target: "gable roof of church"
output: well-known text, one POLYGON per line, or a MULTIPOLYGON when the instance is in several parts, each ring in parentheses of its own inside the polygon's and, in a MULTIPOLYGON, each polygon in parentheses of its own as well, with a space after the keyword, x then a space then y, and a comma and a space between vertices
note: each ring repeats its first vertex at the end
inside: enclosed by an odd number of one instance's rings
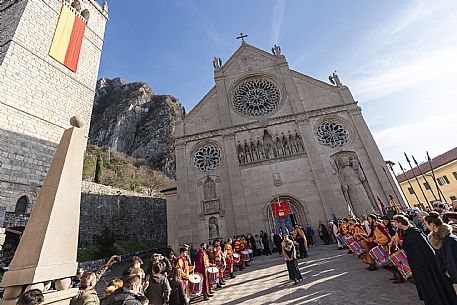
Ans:
POLYGON ((249 49, 255 53, 256 53, 261 56, 268 58, 270 60, 275 60, 275 55, 274 55, 247 43, 242 43, 241 45, 232 55, 227 61, 226 63, 222 65, 222 70, 225 70, 229 68, 236 60, 242 53, 245 49, 249 49))
MULTIPOLYGON (((274 61, 276 60, 276 56, 266 51, 244 42, 240 46, 222 66, 221 69, 224 71, 228 69, 245 50, 250 50, 257 54, 270 60, 274 61)), ((295 70, 289 68, 293 76, 301 79, 309 83, 333 92, 337 92, 337 87, 328 83, 309 76, 295 70)), ((203 107, 203 106, 215 93, 216 89, 214 85, 208 92, 190 111, 185 117, 185 119, 189 119, 203 107)))

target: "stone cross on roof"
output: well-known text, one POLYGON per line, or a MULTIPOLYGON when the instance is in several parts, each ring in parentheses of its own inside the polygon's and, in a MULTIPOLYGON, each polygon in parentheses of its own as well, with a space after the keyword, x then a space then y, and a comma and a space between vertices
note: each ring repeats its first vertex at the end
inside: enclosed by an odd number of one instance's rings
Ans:
POLYGON ((245 43, 244 37, 245 38, 249 36, 242 33, 239 34, 241 35, 235 38, 237 39, 241 39, 242 40, 242 44, 245 43))

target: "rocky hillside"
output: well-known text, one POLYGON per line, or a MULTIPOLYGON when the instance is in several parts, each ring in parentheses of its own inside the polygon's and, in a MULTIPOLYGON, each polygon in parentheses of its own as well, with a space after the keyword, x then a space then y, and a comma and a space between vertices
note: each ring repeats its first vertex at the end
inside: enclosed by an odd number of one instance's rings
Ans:
POLYGON ((184 116, 184 108, 175 97, 168 95, 155 95, 147 84, 142 82, 127 83, 121 78, 110 79, 102 78, 97 82, 96 92, 89 136, 89 143, 101 147, 109 146, 114 150, 136 158, 146 159, 151 168, 162 171, 169 177, 175 178, 175 160, 173 144, 174 140, 174 124, 176 120, 184 116))

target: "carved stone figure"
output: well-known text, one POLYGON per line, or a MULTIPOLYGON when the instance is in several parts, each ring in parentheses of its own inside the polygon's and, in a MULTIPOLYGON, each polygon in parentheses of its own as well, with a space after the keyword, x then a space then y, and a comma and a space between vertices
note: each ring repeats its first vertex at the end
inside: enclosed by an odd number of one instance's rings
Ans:
POLYGON ((209 177, 208 176, 203 185, 204 196, 204 200, 208 200, 212 199, 217 198, 216 187, 216 185, 214 181, 209 177))
POLYGON ((281 49, 279 45, 275 44, 274 45, 272 49, 272 53, 276 56, 282 55, 281 54, 281 49))
POLYGON ((304 145, 303 140, 301 136, 301 134, 300 136, 296 130, 295 135, 295 140, 297 144, 298 151, 300 152, 304 152, 304 145))
POLYGON ((264 154, 263 144, 260 140, 258 136, 257 138, 256 147, 257 153, 259 157, 259 160, 263 160, 265 159, 264 154))
POLYGON ((254 162, 259 160, 259 156, 256 146, 252 140, 251 138, 250 140, 250 148, 252 157, 252 161, 254 162))
POLYGON ((342 154, 336 157, 336 165, 338 169, 341 180, 341 185, 343 193, 346 199, 351 205, 356 216, 364 215, 371 211, 370 205, 371 201, 363 184, 366 180, 364 175, 360 167, 356 156, 348 153, 340 153, 342 154))
POLYGON ((240 143, 238 140, 237 151, 239 162, 241 164, 245 164, 246 162, 246 158, 243 147, 240 143))
POLYGON ((220 69, 222 66, 222 60, 218 57, 213 57, 213 65, 214 69, 220 69))
POLYGON ((209 238, 212 239, 219 237, 219 229, 218 222, 217 218, 213 217, 212 216, 209 220, 209 238))

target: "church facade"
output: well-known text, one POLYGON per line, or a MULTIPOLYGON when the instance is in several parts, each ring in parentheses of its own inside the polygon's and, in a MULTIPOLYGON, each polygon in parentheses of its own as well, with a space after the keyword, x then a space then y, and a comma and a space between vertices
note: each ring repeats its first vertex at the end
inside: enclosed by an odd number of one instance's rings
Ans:
POLYGON ((171 245, 231 237, 238 234, 257 233, 262 230, 269 232, 286 229, 296 224, 303 225, 309 224, 317 229, 318 221, 327 222, 333 213, 337 217, 347 217, 349 210, 357 216, 381 210, 381 202, 387 206, 390 196, 400 205, 404 206, 401 196, 362 115, 360 108, 347 87, 340 82, 336 73, 331 78, 331 84, 314 79, 289 68, 286 58, 277 45, 269 53, 245 43, 240 47, 224 65, 218 57, 213 60, 215 85, 184 119, 176 123, 176 138, 175 142, 177 191, 167 190, 168 238, 171 245))

